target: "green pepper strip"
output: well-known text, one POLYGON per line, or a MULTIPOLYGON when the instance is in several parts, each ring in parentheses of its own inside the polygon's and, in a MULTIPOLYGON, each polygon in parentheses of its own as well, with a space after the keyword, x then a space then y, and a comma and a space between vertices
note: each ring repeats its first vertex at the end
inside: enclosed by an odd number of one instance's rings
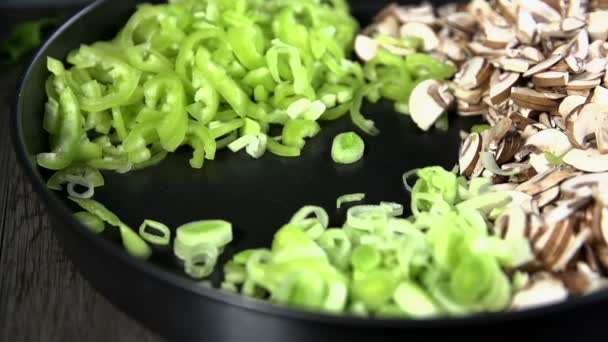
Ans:
POLYGON ((47 169, 58 170, 68 167, 74 159, 78 150, 78 145, 83 133, 81 112, 76 97, 70 88, 66 88, 61 93, 59 103, 61 114, 61 125, 52 147, 52 152, 48 153, 41 153, 37 155, 37 161, 39 165, 47 169))

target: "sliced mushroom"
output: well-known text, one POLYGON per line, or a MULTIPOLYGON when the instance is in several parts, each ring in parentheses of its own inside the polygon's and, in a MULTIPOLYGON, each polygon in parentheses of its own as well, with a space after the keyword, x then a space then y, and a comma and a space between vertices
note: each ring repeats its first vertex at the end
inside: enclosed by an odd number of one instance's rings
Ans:
POLYGON ((526 139, 525 145, 532 145, 539 149, 540 151, 545 152, 550 152, 558 157, 563 155, 573 148, 573 147, 568 138, 568 136, 561 131, 557 129, 545 129, 533 135, 526 139))
POLYGON ((396 17, 394 16, 388 16, 385 18, 376 25, 376 31, 381 34, 393 37, 396 37, 399 33, 399 23, 396 17))
POLYGON ((535 36, 536 30, 536 22, 530 13, 530 12, 520 8, 517 17, 517 39, 524 44, 531 44, 535 36))
POLYGON ((524 140, 521 137, 519 133, 515 132, 509 132, 504 138, 500 144, 496 153, 496 159, 499 164, 502 164, 509 161, 513 159, 515 155, 521 148, 524 144, 524 140))
POLYGON ((526 288, 516 293, 513 298, 511 306, 511 310, 519 310, 533 308, 563 301, 568 297, 568 291, 562 282, 547 273, 542 274, 538 274, 532 279, 531 284, 526 288))
POLYGON ((477 88, 475 89, 464 89, 454 84, 451 88, 454 95, 458 100, 461 100, 470 104, 476 104, 480 102, 482 98, 483 93, 482 89, 477 88))
POLYGON ((485 39, 484 44, 489 47, 496 49, 500 49, 504 48, 515 39, 515 35, 513 31, 509 28, 499 27, 486 22, 483 26, 484 31, 485 35, 485 39))
POLYGON ((537 173, 542 173, 552 168, 549 162, 544 153, 532 153, 529 157, 529 163, 534 169, 537 173))
POLYGON ((533 75, 533 82, 536 87, 557 87, 567 85, 569 80, 569 73, 565 72, 555 71, 546 71, 533 75))
POLYGON ((584 295, 607 286, 607 279, 602 278, 600 274, 589 265, 581 262, 577 263, 576 270, 568 270, 561 274, 561 278, 564 282, 565 285, 572 294, 577 295, 584 295))
POLYGON ((466 53, 462 46, 452 39, 446 38, 442 38, 439 45, 438 50, 444 54, 449 58, 454 61, 459 62, 464 61, 467 57, 466 53))
POLYGON ((569 90, 589 90, 598 86, 601 84, 601 79, 594 79, 590 80, 571 80, 566 87, 569 90))
POLYGON ((513 72, 522 73, 526 72, 530 68, 530 63, 527 59, 519 58, 500 57, 500 58, 494 60, 493 63, 498 65, 504 70, 513 72))
POLYGON ((563 158, 563 162, 579 170, 589 172, 603 172, 608 171, 608 154, 604 154, 600 153, 597 149, 590 148, 586 150, 574 149, 568 152, 563 158))
POLYGON ((608 11, 597 11, 593 12, 590 12, 588 16, 588 27, 587 29, 591 38, 595 40, 606 40, 608 37, 608 11))
POLYGON ((495 84, 490 86, 490 99, 493 104, 497 105, 507 100, 510 96, 510 91, 513 86, 519 79, 520 75, 517 73, 502 73, 499 79, 499 82, 495 84))
POLYGON ((563 59, 563 55, 559 54, 554 54, 542 62, 539 63, 533 67, 527 70, 523 75, 525 77, 529 77, 537 73, 543 72, 544 71, 550 68, 563 59))
POLYGON ((600 77, 603 76, 604 72, 606 71, 606 67, 608 64, 608 59, 606 58, 595 58, 586 63, 585 67, 585 71, 592 75, 599 75, 596 77, 600 77))
POLYGON ((364 35, 358 35, 355 40, 355 50, 357 54, 363 61, 367 62, 375 58, 378 52, 379 47, 379 43, 375 40, 371 38, 364 35))
MULTIPOLYGON (((601 113, 597 118, 595 133, 596 143, 598 151, 603 154, 608 153, 608 112, 604 113, 601 113)), ((606 104, 603 105, 606 106, 606 104)))
POLYGON ((595 103, 587 103, 581 107, 579 111, 571 114, 567 119, 567 127, 573 144, 580 148, 587 148, 589 145, 589 140, 594 137, 598 118, 602 115, 608 115, 608 112, 605 112, 604 108, 601 104, 595 103))
POLYGON ((595 173, 589 174, 579 175, 575 177, 569 179, 565 181, 560 185, 560 189, 562 193, 567 194, 579 196, 579 195, 583 196, 591 193, 593 188, 597 187, 601 184, 608 184, 608 173, 595 173))
POLYGON ((554 186, 540 193, 535 196, 535 201, 539 208, 541 208, 551 203, 555 200, 557 199, 560 194, 560 190, 559 186, 554 186))
POLYGON ((533 90, 529 88, 519 87, 513 87, 511 90, 511 97, 516 103, 520 104, 525 107, 545 111, 550 111, 553 109, 558 107, 558 102, 551 99, 543 93, 533 90), (537 106, 530 106, 535 105, 537 106))
POLYGON ((561 29, 566 32, 576 31, 577 30, 582 28, 586 25, 585 21, 575 17, 569 17, 564 19, 563 19, 561 23, 561 29))
POLYGON ((536 48, 535 48, 531 46, 527 46, 520 50, 520 56, 536 63, 538 63, 542 62, 545 58, 542 52, 536 48))
POLYGON ((482 145, 481 136, 477 133, 470 133, 467 137, 462 143, 459 153, 459 168, 462 175, 467 176, 471 175, 478 161, 482 145))
POLYGON ((594 90, 592 95, 589 99, 589 102, 596 103, 600 104, 604 106, 608 106, 608 89, 601 86, 597 86, 594 90))
POLYGON ((551 269, 555 272, 561 271, 565 269, 568 264, 580 250, 584 244, 589 238, 591 234, 589 229, 582 230, 572 238, 568 240, 568 244, 560 255, 556 255, 557 260, 552 264, 551 269))
POLYGON ((514 125, 515 128, 520 131, 523 131, 527 126, 532 125, 536 122, 535 121, 526 117, 525 117, 520 114, 516 112, 513 112, 509 117, 512 121, 514 125))
POLYGON ((539 21, 548 22, 561 21, 561 16, 559 12, 544 2, 539 0, 518 0, 517 3, 520 7, 525 9, 532 13, 532 15, 539 21))
POLYGON ((571 199, 565 200, 556 207, 550 211, 548 213, 545 219, 546 224, 551 225, 556 224, 569 217, 575 213, 579 209, 583 207, 588 204, 591 200, 591 195, 587 196, 581 196, 571 199))
POLYGON ((564 168, 553 168, 533 177, 529 180, 519 185, 516 189, 517 191, 521 191, 533 196, 554 186, 571 177, 575 175, 572 171, 564 168))
POLYGON ((580 73, 584 71, 584 64, 585 66, 584 60, 581 59, 574 56, 569 56, 564 59, 570 71, 576 74, 580 73))
POLYGON ((571 55, 578 58, 583 59, 583 60, 587 58, 589 51, 589 38, 588 34, 586 30, 580 30, 578 34, 576 35, 573 46, 571 48, 571 55))
POLYGON ((589 49, 589 58, 593 59, 600 58, 607 58, 608 56, 608 52, 605 46, 604 47, 605 41, 606 40, 595 40, 590 44, 589 49))
POLYGON ((565 98, 559 105, 558 111, 562 118, 566 118, 570 114, 577 108, 585 103, 587 99, 583 96, 577 95, 570 95, 565 98))
POLYGON ((447 87, 438 81, 434 80, 425 80, 415 87, 410 97, 410 110, 413 121, 424 131, 428 130, 442 114, 446 111, 453 99, 452 95, 447 92, 447 87))
POLYGON ((526 228, 527 218, 526 214, 522 208, 518 206, 513 206, 509 208, 496 219, 494 229, 495 234, 496 234, 503 239, 507 240, 512 239, 520 239, 526 237, 526 228))
POLYGON ((431 27, 423 23, 415 22, 409 22, 402 26, 400 30, 400 34, 402 38, 409 37, 417 37, 422 39, 423 45, 422 47, 424 51, 432 51, 436 49, 439 45, 439 40, 436 34, 431 27))
POLYGON ((492 73, 492 67, 484 58, 480 57, 473 57, 462 66, 459 72, 455 75, 454 82, 464 89, 471 89, 475 88, 488 79, 492 73))

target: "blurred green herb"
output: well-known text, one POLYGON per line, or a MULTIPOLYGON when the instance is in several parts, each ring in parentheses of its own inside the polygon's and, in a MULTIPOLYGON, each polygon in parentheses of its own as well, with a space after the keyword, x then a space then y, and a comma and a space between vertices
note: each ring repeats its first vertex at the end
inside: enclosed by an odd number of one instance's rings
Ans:
POLYGON ((15 26, 8 36, 4 40, 0 41, 0 66, 14 65, 22 60, 26 56, 38 48, 46 37, 58 26, 64 21, 64 17, 50 17, 37 20, 24 22, 15 26))
POLYGON ((481 133, 490 128, 491 128, 491 126, 487 124, 477 124, 479 125, 475 125, 471 128, 471 132, 474 133, 481 133))
POLYGON ((559 156, 547 151, 546 153, 545 151, 545 157, 551 166, 559 166, 564 164, 563 159, 563 157, 559 156))

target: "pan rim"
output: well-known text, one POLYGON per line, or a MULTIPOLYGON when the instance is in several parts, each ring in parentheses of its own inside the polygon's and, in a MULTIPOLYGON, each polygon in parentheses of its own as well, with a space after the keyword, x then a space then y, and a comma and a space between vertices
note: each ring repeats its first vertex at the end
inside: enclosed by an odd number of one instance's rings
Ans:
POLYGON ((376 329, 396 329, 400 330, 481 326, 494 325, 530 319, 542 316, 561 313, 585 306, 608 300, 608 288, 577 298, 571 298, 563 302, 515 312, 484 313, 461 317, 445 317, 421 320, 416 319, 366 318, 350 316, 340 316, 299 310, 227 292, 198 285, 193 281, 186 279, 147 262, 130 257, 122 248, 92 233, 72 217, 70 210, 48 189, 36 171, 37 166, 28 157, 21 122, 22 102, 25 96, 25 86, 37 61, 44 58, 49 47, 62 36, 67 29, 95 11, 98 7, 112 0, 97 0, 76 13, 58 28, 42 45, 27 65, 18 82, 18 90, 10 117, 11 138, 16 157, 30 184, 54 219, 52 222, 66 225, 72 234, 76 234, 85 239, 104 255, 116 259, 135 271, 168 285, 207 299, 261 314, 315 323, 353 326, 376 329))

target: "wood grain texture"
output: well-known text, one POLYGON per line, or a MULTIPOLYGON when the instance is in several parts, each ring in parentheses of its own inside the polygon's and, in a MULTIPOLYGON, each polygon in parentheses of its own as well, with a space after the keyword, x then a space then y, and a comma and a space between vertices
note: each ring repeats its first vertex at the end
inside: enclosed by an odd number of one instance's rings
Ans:
MULTIPOLYGON (((2 71, 0 78, 0 341, 43 341, 47 342, 86 341, 109 341, 154 342, 163 340, 140 325, 115 308, 91 288, 64 254, 53 234, 47 212, 28 184, 16 162, 9 136, 9 105, 16 86, 17 70, 2 71)), ((20 15, 26 17, 33 15, 20 15)))

